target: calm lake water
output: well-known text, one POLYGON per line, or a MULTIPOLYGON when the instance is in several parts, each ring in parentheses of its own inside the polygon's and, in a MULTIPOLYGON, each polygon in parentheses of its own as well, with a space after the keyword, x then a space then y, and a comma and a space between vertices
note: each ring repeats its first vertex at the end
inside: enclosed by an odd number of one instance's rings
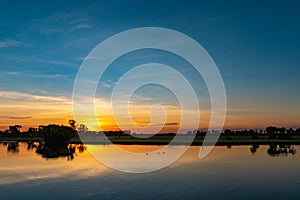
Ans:
MULTIPOLYGON (((198 157, 199 147, 191 147, 181 158, 171 165, 161 170, 144 174, 132 174, 120 172, 109 168, 100 163, 89 154, 88 149, 95 148, 95 144, 83 146, 77 145, 69 146, 72 155, 67 155, 57 158, 49 158, 58 156, 54 153, 38 148, 38 144, 19 143, 18 146, 14 144, 0 143, 0 199, 122 199, 244 199, 299 199, 300 193, 300 146, 291 146, 284 148, 277 146, 232 146, 231 148, 224 146, 215 147, 213 151, 205 158, 200 160, 198 157)), ((130 146, 119 146, 130 151, 139 152, 150 152, 161 147, 159 146, 149 146, 134 145, 130 146)), ((100 146, 104 149, 109 149, 110 145, 100 146)), ((64 152, 63 148, 60 153, 64 152)))

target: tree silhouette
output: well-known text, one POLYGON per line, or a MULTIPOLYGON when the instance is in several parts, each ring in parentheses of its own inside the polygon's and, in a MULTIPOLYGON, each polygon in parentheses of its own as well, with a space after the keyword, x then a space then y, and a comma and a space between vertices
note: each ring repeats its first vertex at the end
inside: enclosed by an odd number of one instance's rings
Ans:
POLYGON ((224 130, 224 134, 227 135, 233 134, 231 133, 233 132, 229 129, 225 129, 227 130, 224 130))
POLYGON ((39 129, 35 128, 30 127, 27 132, 27 135, 30 137, 36 137, 38 134, 38 130, 39 129))
POLYGON ((14 137, 18 136, 20 133, 20 129, 23 127, 20 125, 12 125, 14 126, 9 126, 9 128, 6 132, 10 134, 14 137))
POLYGON ((76 130, 73 129, 73 128, 65 126, 53 125, 49 125, 47 126, 40 126, 39 129, 39 136, 44 139, 45 142, 50 143, 60 143, 69 142, 70 139, 76 136, 76 130))
POLYGON ((70 126, 74 129, 76 129, 76 121, 72 119, 70 119, 69 122, 70 126))
POLYGON ((276 134, 278 130, 278 128, 276 127, 270 126, 266 128, 266 132, 268 133, 269 137, 269 138, 274 139, 276 138, 276 134))

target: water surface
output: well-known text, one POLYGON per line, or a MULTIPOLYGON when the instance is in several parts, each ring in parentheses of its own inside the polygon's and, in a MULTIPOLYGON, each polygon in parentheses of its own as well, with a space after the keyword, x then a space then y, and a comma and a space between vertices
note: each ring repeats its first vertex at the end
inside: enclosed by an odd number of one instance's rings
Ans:
MULTIPOLYGON (((198 157, 199 147, 192 146, 181 158, 171 165, 159 171, 143 174, 132 174, 120 172, 106 167, 91 156, 87 150, 91 148, 99 148, 109 152, 110 146, 106 145, 97 146, 93 145, 73 145, 66 147, 72 153, 60 156, 48 151, 38 151, 38 144, 19 143, 15 146, 5 143, 0 144, 0 193, 1 199, 35 199, 39 198, 46 199, 150 199, 158 198, 165 199, 248 199, 298 199, 300 192, 300 146, 287 146, 281 149, 278 145, 248 146, 234 146, 230 147, 222 146, 217 147, 205 158, 200 160, 198 157)), ((146 157, 149 151, 158 150, 161 146, 146 146, 138 145, 124 146, 119 147, 135 152, 144 152, 146 157)), ((61 155, 66 149, 59 149, 61 155)), ((162 154, 156 156, 168 156, 162 154)))

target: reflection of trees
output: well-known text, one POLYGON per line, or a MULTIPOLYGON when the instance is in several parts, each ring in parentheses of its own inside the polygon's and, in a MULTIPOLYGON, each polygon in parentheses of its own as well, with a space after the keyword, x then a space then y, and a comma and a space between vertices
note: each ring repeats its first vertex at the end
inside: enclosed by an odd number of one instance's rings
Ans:
POLYGON ((48 159, 51 158, 68 157, 68 159, 72 160, 74 159, 74 155, 73 155, 75 151, 73 147, 69 146, 68 144, 64 144, 46 143, 40 143, 36 151, 37 153, 43 155, 41 156, 48 159))
POLYGON ((270 144, 269 147, 268 151, 267 151, 270 156, 275 156, 284 155, 293 154, 293 156, 296 152, 296 148, 295 150, 294 146, 290 145, 280 144, 281 145, 275 144, 270 144))
POLYGON ((251 148, 250 149, 250 150, 252 154, 256 153, 258 148, 259 148, 259 145, 257 144, 253 144, 251 148))
POLYGON ((8 152, 17 153, 19 152, 19 143, 17 142, 8 142, 7 145, 7 150, 8 152))
POLYGON ((51 143, 40 143, 37 148, 36 153, 40 154, 43 157, 49 159, 53 158, 66 157, 69 159, 67 160, 73 160, 76 149, 76 146, 79 152, 80 153, 84 152, 86 149, 87 148, 82 145, 74 145, 65 143, 61 144, 51 143))
POLYGON ((47 125, 49 126, 40 126, 39 129, 39 134, 42 139, 47 143, 56 143, 56 144, 60 143, 60 145, 63 143, 69 142, 71 138, 75 137, 76 133, 76 129, 75 131, 73 128, 65 126, 51 125, 47 125))
POLYGON ((34 142, 28 141, 27 144, 27 150, 29 150, 37 148, 38 145, 34 142))
POLYGON ((77 145, 77 150, 78 148, 79 153, 83 153, 86 149, 87 148, 83 145, 79 145, 78 147, 77 145))

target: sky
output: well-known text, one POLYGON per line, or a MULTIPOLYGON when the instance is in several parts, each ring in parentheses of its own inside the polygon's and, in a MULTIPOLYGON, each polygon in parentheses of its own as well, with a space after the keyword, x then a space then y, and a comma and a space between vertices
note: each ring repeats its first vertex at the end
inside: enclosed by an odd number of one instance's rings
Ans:
MULTIPOLYGON (((300 92, 299 86, 300 64, 300 16, 299 12, 300 5, 298 1, 222 1, 91 1, 56 1, 42 2, 30 1, 22 2, 9 0, 0 2, 0 131, 13 124, 22 124, 25 131, 28 127, 44 124, 67 124, 69 119, 73 118, 72 107, 72 94, 75 77, 84 59, 99 43, 120 32, 139 27, 162 27, 178 31, 191 37, 204 47, 218 67, 223 79, 227 96, 227 113, 225 128, 238 129, 260 129, 270 125, 295 128, 300 126, 300 92)), ((112 114, 110 96, 120 77, 133 66, 151 62, 163 63, 179 70, 192 82, 199 101, 201 118, 199 128, 207 128, 210 117, 210 100, 207 88, 201 77, 196 76, 188 63, 170 53, 157 50, 147 49, 126 54, 114 62, 107 70, 98 84, 96 95, 97 115, 103 130, 118 129, 112 114)), ((172 91, 157 85, 147 85, 138 89, 131 99, 131 116, 135 124, 146 127, 151 121, 148 111, 152 104, 160 104, 165 106, 165 111, 168 115, 162 131, 177 131, 182 109, 172 91)), ((87 125, 90 130, 99 130, 98 124, 93 124, 87 119, 79 122, 87 125)), ((124 121, 122 127, 132 128, 128 121, 124 121)), ((191 129, 188 124, 184 124, 185 131, 191 129)), ((170 81, 172 75, 166 75, 170 81)), ((161 112, 153 115, 161 116, 161 112)), ((150 76, 148 73, 140 76, 150 76)))

